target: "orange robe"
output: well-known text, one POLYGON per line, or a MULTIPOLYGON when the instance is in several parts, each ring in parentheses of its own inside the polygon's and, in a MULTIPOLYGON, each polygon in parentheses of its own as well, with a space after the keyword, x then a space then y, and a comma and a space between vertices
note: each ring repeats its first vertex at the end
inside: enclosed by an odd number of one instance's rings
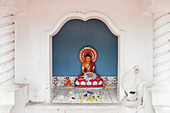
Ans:
POLYGON ((68 79, 67 78, 65 86, 72 86, 71 81, 72 80, 68 79))
MULTIPOLYGON (((87 72, 91 72, 95 73, 95 65, 92 61, 87 67, 84 67, 84 72, 86 73, 87 72)), ((78 78, 80 79, 84 79, 83 75, 85 74, 83 73, 79 75, 78 78)), ((96 73, 97 77, 95 78, 99 78, 101 77, 97 74, 96 73)))

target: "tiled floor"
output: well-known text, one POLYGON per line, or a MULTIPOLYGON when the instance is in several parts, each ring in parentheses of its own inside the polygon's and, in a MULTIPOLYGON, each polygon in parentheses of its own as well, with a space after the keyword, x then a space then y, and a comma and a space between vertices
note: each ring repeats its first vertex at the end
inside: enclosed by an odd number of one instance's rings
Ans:
POLYGON ((118 101, 116 97, 117 97, 116 89, 87 89, 89 90, 85 89, 61 89, 57 87, 53 89, 53 92, 54 98, 52 102, 53 103, 118 103, 118 101), (103 100, 93 101, 75 101, 68 99, 60 99, 57 97, 62 95, 64 96, 68 96, 69 94, 69 92, 74 92, 72 93, 78 94, 83 93, 88 91, 97 92, 103 93, 104 94, 104 98, 103 100))

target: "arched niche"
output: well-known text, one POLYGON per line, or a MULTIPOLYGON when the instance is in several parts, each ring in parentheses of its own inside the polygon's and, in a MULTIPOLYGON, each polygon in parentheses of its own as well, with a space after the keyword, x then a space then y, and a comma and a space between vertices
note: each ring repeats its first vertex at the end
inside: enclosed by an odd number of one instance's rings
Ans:
POLYGON ((109 17, 102 13, 98 12, 90 12, 86 13, 78 12, 71 12, 64 15, 59 19, 51 30, 47 31, 47 39, 48 37, 46 44, 46 79, 45 77, 46 85, 46 102, 48 103, 52 101, 53 95, 52 90, 53 92, 52 81, 52 37, 59 32, 59 31, 66 22, 73 19, 79 19, 85 21, 89 20, 90 19, 96 19, 100 20, 105 23, 111 32, 118 37, 118 78, 117 97, 119 101, 121 101, 124 95, 124 92, 122 88, 122 79, 124 72, 124 36, 124 31, 119 29, 109 17))

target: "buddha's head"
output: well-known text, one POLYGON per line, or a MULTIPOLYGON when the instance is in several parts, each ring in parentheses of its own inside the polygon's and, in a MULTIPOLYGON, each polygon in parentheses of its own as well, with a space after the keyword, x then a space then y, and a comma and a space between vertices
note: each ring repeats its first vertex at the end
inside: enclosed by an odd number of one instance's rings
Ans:
POLYGON ((88 52, 85 56, 85 62, 91 62, 91 56, 88 52))

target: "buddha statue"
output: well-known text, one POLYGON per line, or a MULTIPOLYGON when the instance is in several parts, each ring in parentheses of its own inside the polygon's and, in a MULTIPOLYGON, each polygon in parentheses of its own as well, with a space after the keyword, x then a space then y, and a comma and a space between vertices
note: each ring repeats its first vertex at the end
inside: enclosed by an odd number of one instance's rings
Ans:
POLYGON ((92 88, 103 89, 103 80, 99 75, 95 73, 95 63, 97 59, 97 53, 95 49, 91 47, 84 47, 79 53, 79 57, 80 61, 82 64, 82 74, 79 75, 74 81, 75 88, 92 88))
POLYGON ((85 56, 85 60, 86 61, 82 62, 82 75, 81 73, 78 77, 78 79, 84 79, 84 74, 87 73, 85 74, 89 77, 93 77, 95 75, 96 77, 95 78, 97 79, 101 77, 97 74, 95 74, 95 66, 94 62, 92 62, 92 59, 90 54, 88 52, 85 56), (93 73, 88 73, 88 72, 92 72, 93 73))

